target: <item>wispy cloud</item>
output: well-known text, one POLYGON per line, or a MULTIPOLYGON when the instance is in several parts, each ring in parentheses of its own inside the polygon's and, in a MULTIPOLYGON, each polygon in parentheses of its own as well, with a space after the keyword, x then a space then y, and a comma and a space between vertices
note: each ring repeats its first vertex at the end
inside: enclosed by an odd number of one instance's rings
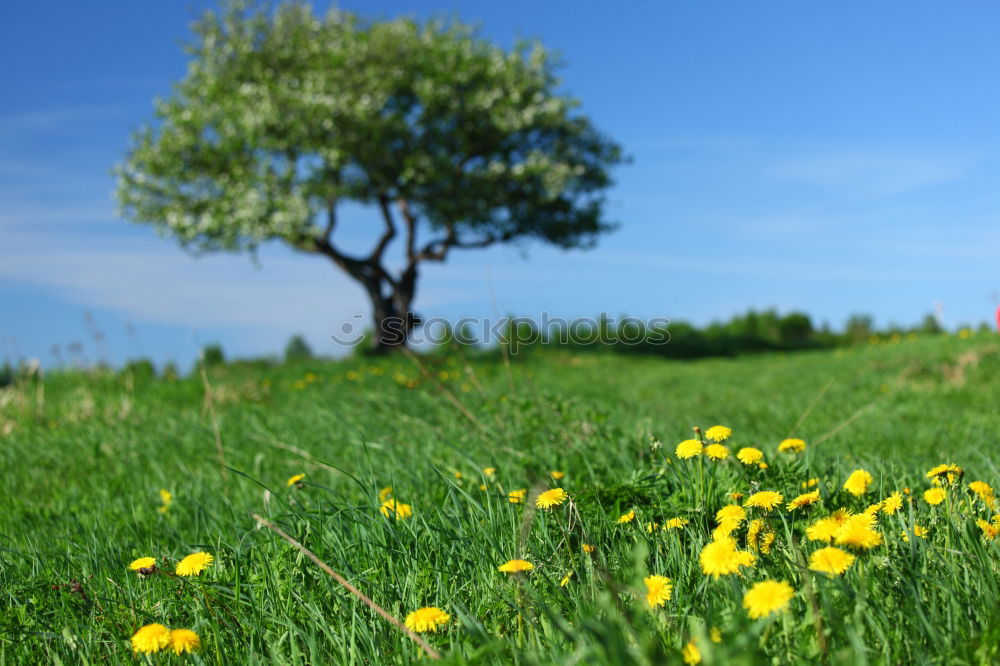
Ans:
POLYGON ((896 196, 928 187, 961 180, 969 174, 975 165, 974 160, 952 156, 937 156, 910 154, 871 153, 836 153, 789 159, 776 163, 766 173, 774 179, 834 190, 849 196, 866 197, 896 196))

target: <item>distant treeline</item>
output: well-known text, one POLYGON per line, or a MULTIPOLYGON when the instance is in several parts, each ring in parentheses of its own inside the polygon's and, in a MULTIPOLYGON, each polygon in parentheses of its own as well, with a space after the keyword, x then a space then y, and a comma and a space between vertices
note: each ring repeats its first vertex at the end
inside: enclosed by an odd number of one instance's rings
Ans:
MULTIPOLYGON (((584 324, 579 323, 542 330, 533 322, 511 317, 505 338, 510 349, 519 353, 534 348, 555 347, 621 353, 642 354, 685 359, 774 351, 790 351, 826 348, 918 336, 935 335, 945 332, 933 315, 927 315, 920 324, 910 327, 893 325, 877 330, 870 315, 852 315, 841 330, 832 330, 827 323, 817 327, 808 315, 800 312, 791 312, 783 315, 772 309, 761 311, 752 310, 722 322, 714 322, 701 328, 680 320, 663 324, 647 325, 638 319, 623 317, 614 322, 607 318, 584 324)), ((984 322, 979 328, 989 330, 984 322)))

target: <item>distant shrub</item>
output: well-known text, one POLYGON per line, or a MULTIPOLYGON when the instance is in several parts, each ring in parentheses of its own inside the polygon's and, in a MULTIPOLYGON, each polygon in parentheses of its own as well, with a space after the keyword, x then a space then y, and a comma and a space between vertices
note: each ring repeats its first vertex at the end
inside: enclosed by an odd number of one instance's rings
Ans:
POLYGON ((285 361, 293 361, 313 358, 313 354, 312 350, 303 336, 298 333, 290 338, 285 348, 284 355, 285 361))
POLYGON ((202 351, 202 363, 207 367, 217 366, 225 364, 225 358, 223 349, 221 345, 216 343, 213 343, 205 346, 202 351))

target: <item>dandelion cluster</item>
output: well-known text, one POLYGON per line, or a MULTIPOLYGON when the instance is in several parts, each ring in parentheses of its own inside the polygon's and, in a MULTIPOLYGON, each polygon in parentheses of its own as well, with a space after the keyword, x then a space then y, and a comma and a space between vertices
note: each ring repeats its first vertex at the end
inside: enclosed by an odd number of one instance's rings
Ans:
POLYGON ((131 639, 132 648, 134 653, 140 653, 151 654, 170 649, 177 655, 190 653, 200 648, 200 639, 197 633, 189 629, 177 629, 171 630, 162 624, 154 623, 143 626, 135 632, 131 639))

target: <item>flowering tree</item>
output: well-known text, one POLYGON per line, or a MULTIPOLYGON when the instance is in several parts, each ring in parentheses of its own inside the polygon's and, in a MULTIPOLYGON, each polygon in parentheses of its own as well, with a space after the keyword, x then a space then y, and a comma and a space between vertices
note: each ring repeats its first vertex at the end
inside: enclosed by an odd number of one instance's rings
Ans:
POLYGON ((123 215, 133 221, 153 224, 191 250, 251 251, 262 242, 278 239, 303 252, 325 256, 363 286, 373 306, 375 348, 383 350, 402 345, 419 319, 412 310, 421 263, 445 261, 451 250, 538 239, 564 248, 587 247, 612 226, 604 218, 604 192, 611 183, 608 170, 622 160, 620 146, 598 133, 588 119, 576 112, 579 102, 559 92, 552 55, 539 45, 521 44, 509 52, 478 38, 467 25, 437 22, 421 25, 409 20, 368 23, 336 9, 319 18, 306 6, 291 2, 270 13, 235 3, 196 22, 189 69, 170 97, 156 102, 156 124, 135 133, 126 161, 117 168, 117 195, 123 215), (345 252, 334 240, 339 205, 349 201, 370 205, 373 217, 372 247, 364 255, 345 252))

